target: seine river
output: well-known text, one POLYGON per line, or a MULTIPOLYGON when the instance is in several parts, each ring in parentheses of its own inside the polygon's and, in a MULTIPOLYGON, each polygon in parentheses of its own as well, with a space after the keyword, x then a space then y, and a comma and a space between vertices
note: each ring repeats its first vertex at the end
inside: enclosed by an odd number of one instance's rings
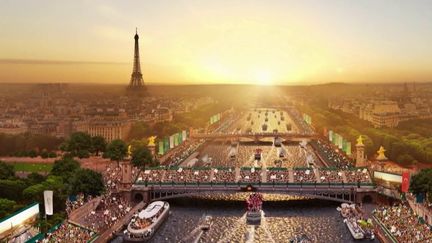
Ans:
MULTIPOLYGON (((336 209, 339 203, 278 195, 271 195, 265 194, 263 208, 265 217, 260 226, 253 226, 245 224, 245 202, 246 194, 241 193, 230 195, 206 196, 198 198, 185 198, 169 200, 171 207, 171 214, 167 220, 159 229, 151 241, 155 243, 164 242, 179 242, 195 228, 203 215, 211 215, 213 219, 213 224, 210 229, 202 235, 200 242, 289 242, 296 236, 309 240, 304 242, 359 242, 354 240, 343 222, 339 213, 336 209)), ((372 242, 368 240, 364 242, 372 242)))

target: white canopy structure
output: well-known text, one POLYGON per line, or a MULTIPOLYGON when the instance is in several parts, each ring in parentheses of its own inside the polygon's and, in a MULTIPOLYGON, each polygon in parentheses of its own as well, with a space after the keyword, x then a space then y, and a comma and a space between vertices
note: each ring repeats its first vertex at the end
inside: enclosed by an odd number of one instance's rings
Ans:
POLYGON ((153 202, 145 209, 141 211, 138 215, 139 218, 142 219, 146 219, 151 218, 157 214, 163 207, 164 206, 164 202, 162 201, 157 201, 153 202))

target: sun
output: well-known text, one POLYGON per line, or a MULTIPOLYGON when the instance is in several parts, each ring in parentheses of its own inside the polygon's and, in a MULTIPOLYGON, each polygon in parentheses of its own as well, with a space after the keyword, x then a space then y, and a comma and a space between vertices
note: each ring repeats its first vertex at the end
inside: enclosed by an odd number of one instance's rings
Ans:
POLYGON ((265 70, 260 70, 262 71, 257 72, 256 76, 256 80, 258 85, 272 85, 272 80, 271 73, 269 71, 265 70))

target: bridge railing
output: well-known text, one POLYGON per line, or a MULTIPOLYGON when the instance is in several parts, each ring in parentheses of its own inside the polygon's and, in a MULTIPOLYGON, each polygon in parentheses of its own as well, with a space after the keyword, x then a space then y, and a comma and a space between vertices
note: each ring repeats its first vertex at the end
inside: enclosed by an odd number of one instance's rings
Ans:
POLYGON ((153 182, 155 181, 150 182, 140 181, 134 185, 155 186, 182 186, 201 187, 199 186, 206 187, 213 186, 217 187, 224 186, 246 186, 250 185, 255 187, 259 187, 263 186, 268 187, 268 186, 287 187, 303 187, 301 186, 310 187, 317 187, 324 188, 322 187, 333 188, 337 188, 344 187, 348 188, 353 187, 374 187, 374 183, 316 183, 312 183, 308 182, 302 183, 294 182, 296 183, 284 182, 224 182, 172 182, 174 181, 168 182, 169 181, 163 182, 153 182))

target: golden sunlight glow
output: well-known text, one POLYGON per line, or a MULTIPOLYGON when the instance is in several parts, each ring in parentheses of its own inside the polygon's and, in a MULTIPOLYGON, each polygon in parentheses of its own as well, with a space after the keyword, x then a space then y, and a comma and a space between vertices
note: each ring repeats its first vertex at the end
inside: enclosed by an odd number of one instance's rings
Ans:
POLYGON ((335 82, 430 81, 432 76, 432 61, 429 57, 431 33, 422 31, 430 28, 432 16, 426 11, 430 8, 408 2, 388 5, 383 12, 370 13, 369 9, 380 9, 381 1, 371 4, 371 8, 360 7, 340 1, 317 1, 313 8, 308 1, 237 1, 220 0, 216 1, 170 1, 170 5, 160 1, 121 2, 108 0, 104 1, 69 1, 65 4, 54 5, 49 1, 39 1, 31 3, 27 10, 38 9, 26 13, 20 5, 0 1, 0 23, 9 23, 0 27, 4 38, 0 38, 0 82, 71 82, 128 83, 132 69, 135 27, 138 27, 142 71, 145 83, 166 83, 185 84, 216 83, 269 85, 335 82), (81 10, 86 13, 78 22, 74 18, 74 14, 81 10), (401 15, 396 22, 382 21, 401 15), (43 12, 57 12, 62 18, 47 14, 43 12), (399 9, 414 8, 402 14, 399 9), (388 30, 384 36, 378 30, 388 30))
POLYGON ((258 82, 257 84, 260 85, 271 85, 272 83, 271 75, 268 71, 264 70, 262 70, 258 72, 256 77, 258 82))

